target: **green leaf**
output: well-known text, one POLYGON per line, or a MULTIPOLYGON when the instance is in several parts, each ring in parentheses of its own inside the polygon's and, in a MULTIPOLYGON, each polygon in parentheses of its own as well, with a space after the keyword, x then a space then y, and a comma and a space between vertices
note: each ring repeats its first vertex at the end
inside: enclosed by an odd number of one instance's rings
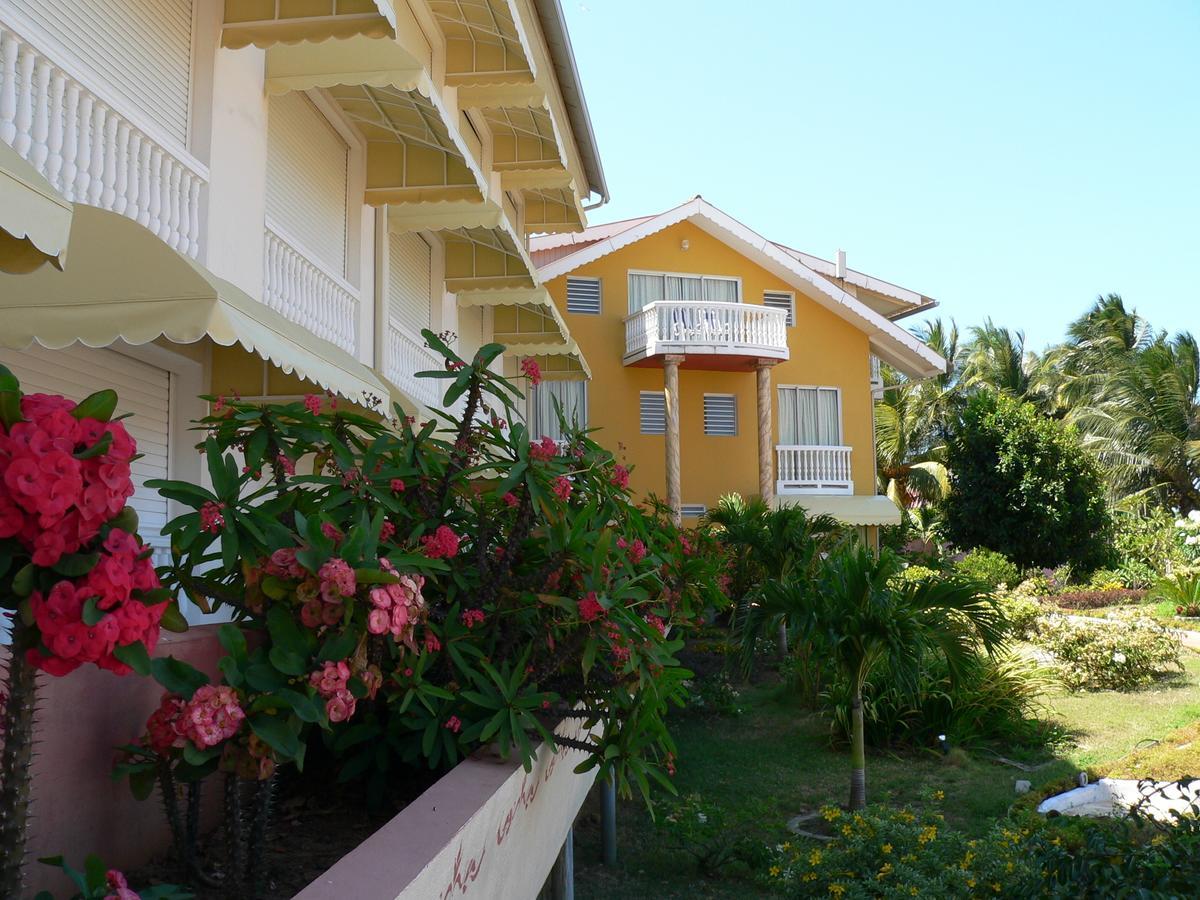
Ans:
POLYGON ((116 392, 110 389, 104 389, 90 395, 76 405, 70 414, 78 420, 88 418, 103 422, 108 422, 115 411, 118 399, 116 392))
POLYGON ((286 687, 287 679, 277 668, 264 662, 254 662, 245 668, 245 678, 250 687, 257 691, 274 692, 286 687))
POLYGON ((13 593, 20 597, 27 597, 33 592, 35 585, 36 568, 31 562, 16 572, 12 581, 12 587, 13 593))
POLYGON ((358 641, 358 635, 352 630, 348 629, 328 638, 322 646, 317 658, 317 662, 336 661, 345 659, 353 653, 358 641))
POLYGON ((235 572, 238 566, 238 560, 239 540, 236 528, 228 527, 221 533, 221 554, 223 567, 226 572, 235 572))
POLYGON ((114 657, 129 666, 139 675, 144 677, 151 675, 151 661, 145 645, 140 641, 125 645, 117 645, 113 651, 114 657))
POLYGON ((98 604, 98 597, 89 597, 84 603, 82 611, 82 620, 85 625, 92 626, 96 625, 106 615, 105 611, 99 609, 98 604))
POLYGON ((283 689, 278 692, 278 696, 284 700, 301 721, 309 723, 323 723, 325 719, 325 712, 322 704, 309 695, 290 689, 283 689))
POLYGON ((72 454, 75 459, 82 460, 90 459, 103 454, 109 450, 112 442, 112 434, 106 431, 91 447, 75 452, 72 454))
POLYGON ((148 799, 153 793, 157 780, 157 774, 154 768, 148 768, 141 771, 131 773, 129 777, 129 787, 134 798, 140 801, 148 799))
POLYGON ((253 732, 285 760, 300 759, 303 749, 296 730, 284 718, 260 712, 250 717, 248 721, 253 732))
POLYGON ((239 661, 245 660, 247 656, 247 644, 246 639, 240 627, 233 623, 225 623, 218 630, 218 638, 221 645, 229 654, 239 661))
POLYGON ((598 641, 594 636, 590 636, 585 646, 581 661, 582 671, 585 681, 594 663, 598 646, 598 641))
POLYGON ((220 746, 207 748, 203 750, 199 749, 188 740, 184 745, 182 753, 183 759, 192 766, 202 767, 221 753, 220 746))
POLYGON ((150 673, 159 684, 169 692, 178 694, 189 700, 198 688, 210 682, 208 676, 189 664, 170 656, 165 658, 154 658, 149 662, 150 673))
POLYGON ((19 382, 9 369, 0 364, 0 422, 6 430, 23 419, 20 408, 21 393, 19 382))
POLYGON ((177 602, 172 601, 164 609, 160 622, 161 627, 173 633, 185 633, 189 628, 189 624, 181 612, 177 602))

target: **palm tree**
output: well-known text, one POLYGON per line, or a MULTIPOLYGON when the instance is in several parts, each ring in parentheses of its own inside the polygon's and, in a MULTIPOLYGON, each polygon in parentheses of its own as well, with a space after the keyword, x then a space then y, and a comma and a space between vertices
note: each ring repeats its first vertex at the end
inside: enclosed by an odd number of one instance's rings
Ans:
POLYGON ((886 387, 874 410, 877 472, 881 488, 904 511, 921 502, 939 501, 949 490, 948 472, 939 458, 944 449, 936 429, 937 423, 928 401, 920 386, 907 383, 897 383, 886 387))
POLYGON ((851 809, 862 809, 866 804, 865 749, 862 688, 874 670, 885 660, 893 677, 907 687, 915 687, 923 660, 930 654, 942 655, 955 678, 970 664, 980 643, 989 654, 1002 646, 1007 632, 1004 618, 984 586, 955 579, 930 579, 915 583, 892 581, 904 563, 888 550, 876 557, 868 548, 856 544, 829 557, 815 583, 773 582, 765 586, 761 601, 765 614, 783 616, 794 636, 809 643, 845 677, 851 688, 851 809))

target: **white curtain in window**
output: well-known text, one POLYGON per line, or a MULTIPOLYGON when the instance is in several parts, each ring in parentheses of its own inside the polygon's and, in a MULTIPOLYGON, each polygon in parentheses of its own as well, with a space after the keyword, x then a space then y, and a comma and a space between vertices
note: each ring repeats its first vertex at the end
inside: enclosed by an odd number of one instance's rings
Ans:
POLYGON ((739 302, 738 291, 738 284, 735 280, 706 278, 703 285, 704 289, 704 300, 712 302, 739 302))
POLYGON ((647 304, 651 302, 664 299, 664 275, 629 273, 629 312, 633 313, 641 309, 647 304))
POLYGON ((778 391, 780 423, 780 440, 782 444, 801 445, 839 446, 841 441, 840 413, 836 388, 819 388, 780 387, 778 391))
POLYGON ((840 421, 838 406, 838 395, 836 389, 822 388, 817 391, 817 425, 818 443, 825 446, 837 446, 841 444, 840 421))
POLYGON ((561 441, 564 436, 555 407, 555 399, 561 407, 563 417, 567 423, 576 427, 587 427, 587 381, 544 381, 530 390, 530 438, 535 441, 544 436, 561 441))
POLYGON ((680 276, 666 276, 666 288, 665 299, 674 300, 697 301, 703 299, 702 279, 698 277, 680 276))

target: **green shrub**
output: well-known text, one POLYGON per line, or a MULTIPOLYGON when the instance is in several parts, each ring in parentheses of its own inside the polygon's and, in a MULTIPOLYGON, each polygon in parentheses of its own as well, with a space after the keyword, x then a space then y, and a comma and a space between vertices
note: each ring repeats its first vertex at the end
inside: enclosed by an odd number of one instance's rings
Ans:
POLYGON ((835 839, 826 845, 784 843, 775 848, 764 882, 790 897, 871 898, 875 897, 972 898, 984 896, 1014 896, 1016 891, 1036 886, 1036 871, 1024 854, 1021 833, 994 828, 986 837, 976 840, 946 826, 942 815, 930 812, 872 807, 851 816, 832 806, 821 810, 835 839))
POLYGON ((890 586, 899 586, 910 583, 919 583, 940 576, 939 572, 924 565, 914 564, 908 566, 888 581, 890 586))
POLYGON ((1175 518, 1169 511, 1159 508, 1140 510, 1119 509, 1113 512, 1113 542, 1114 554, 1121 565, 1135 564, 1149 568, 1156 576, 1164 573, 1168 563, 1178 565, 1187 561, 1186 547, 1181 538, 1182 530, 1177 528, 1175 518))
POLYGON ((1114 569, 1101 569, 1093 570, 1087 582, 1087 587, 1097 591, 1118 590, 1124 587, 1120 574, 1114 569))
POLYGON ((1001 552, 1021 566, 1053 566, 1068 561, 1088 569, 1104 562, 1109 552, 1110 520, 1105 500, 1106 490, 1094 459, 1083 449, 1077 432, 1060 421, 1043 417, 1033 406, 990 391, 982 391, 970 399, 959 428, 948 442, 945 463, 951 474, 952 490, 945 501, 947 537, 957 547, 987 547, 1001 552))
POLYGON ((1124 587, 1130 589, 1146 589, 1152 586, 1158 576, 1157 570, 1146 564, 1132 559, 1123 563, 1115 572, 1124 587))
POLYGON ((759 815, 757 810, 731 815, 720 805, 704 800, 701 795, 693 793, 667 802, 665 813, 655 820, 665 848, 689 854, 695 861, 698 869, 705 875, 730 875, 747 874, 764 866, 768 852, 761 842, 753 837, 753 832, 766 813, 759 815))
POLYGON ((1150 619, 1142 616, 1082 623, 1058 615, 1041 619, 1034 640, 1055 656, 1063 683, 1071 690, 1134 690, 1174 671, 1182 671, 1180 638, 1150 619))
POLYGON ((1029 582, 1023 582, 1021 586, 1015 591, 999 595, 997 601, 1000 609, 1009 623, 1013 636, 1022 639, 1027 639, 1035 630, 1039 617, 1046 612, 1037 595, 1021 590, 1029 582))
POLYGON ((1002 585, 1015 586, 1021 581, 1019 568, 1001 553, 980 547, 969 551, 954 567, 956 572, 965 578, 986 584, 994 590, 1002 585))
POLYGON ((1090 590, 1064 591, 1052 596, 1053 603, 1062 608, 1078 610, 1103 608, 1122 604, 1137 603, 1145 599, 1147 591, 1139 589, 1126 589, 1112 586, 1090 590))
MULTIPOLYGON (((1043 710, 1040 698, 1057 683, 1052 671, 1023 656, 988 657, 981 654, 954 679, 943 657, 930 656, 915 686, 907 689, 884 667, 864 688, 864 733, 867 744, 878 747, 933 747, 939 734, 946 734, 955 745, 971 745, 997 740, 1029 746, 1044 744, 1051 736, 1038 716, 1043 710)), ((829 714, 836 740, 850 740, 850 697, 848 684, 839 679, 821 695, 829 714)))
POLYGON ((689 687, 689 708, 718 716, 739 716, 744 712, 740 693, 735 687, 726 672, 720 671, 684 684, 689 687))
POLYGON ((1194 575, 1177 573, 1171 577, 1162 579, 1156 583, 1151 593, 1152 599, 1169 602, 1178 606, 1189 607, 1200 606, 1200 575, 1194 575))

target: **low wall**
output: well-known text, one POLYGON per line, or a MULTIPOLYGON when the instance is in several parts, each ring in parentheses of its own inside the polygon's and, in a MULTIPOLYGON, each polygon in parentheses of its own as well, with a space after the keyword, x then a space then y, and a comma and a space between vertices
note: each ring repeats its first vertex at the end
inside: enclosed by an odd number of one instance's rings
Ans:
MULTIPOLYGON (((541 745, 530 773, 517 763, 482 754, 463 761, 405 809, 296 896, 296 900, 442 900, 469 898, 473 900, 527 900, 537 895, 595 778, 596 770, 580 775, 572 771, 586 756, 582 751, 541 745)), ((561 728, 559 733, 586 736, 576 723, 561 728)))
MULTIPOLYGON (((27 847, 26 883, 29 896, 43 889, 68 897, 75 891, 62 873, 36 862, 38 857, 62 854, 79 869, 86 854, 97 853, 111 866, 122 869, 138 866, 166 850, 171 839, 157 794, 141 803, 133 798, 126 781, 115 782, 110 776, 116 748, 142 734, 147 718, 159 703, 163 689, 151 679, 132 675, 121 677, 88 665, 61 679, 39 674, 39 708, 36 719, 30 832, 27 847)), ((198 626, 181 635, 163 632, 155 656, 175 656, 214 676, 221 651, 214 626, 198 626)), ((6 665, 8 647, 0 648, 6 665)))

